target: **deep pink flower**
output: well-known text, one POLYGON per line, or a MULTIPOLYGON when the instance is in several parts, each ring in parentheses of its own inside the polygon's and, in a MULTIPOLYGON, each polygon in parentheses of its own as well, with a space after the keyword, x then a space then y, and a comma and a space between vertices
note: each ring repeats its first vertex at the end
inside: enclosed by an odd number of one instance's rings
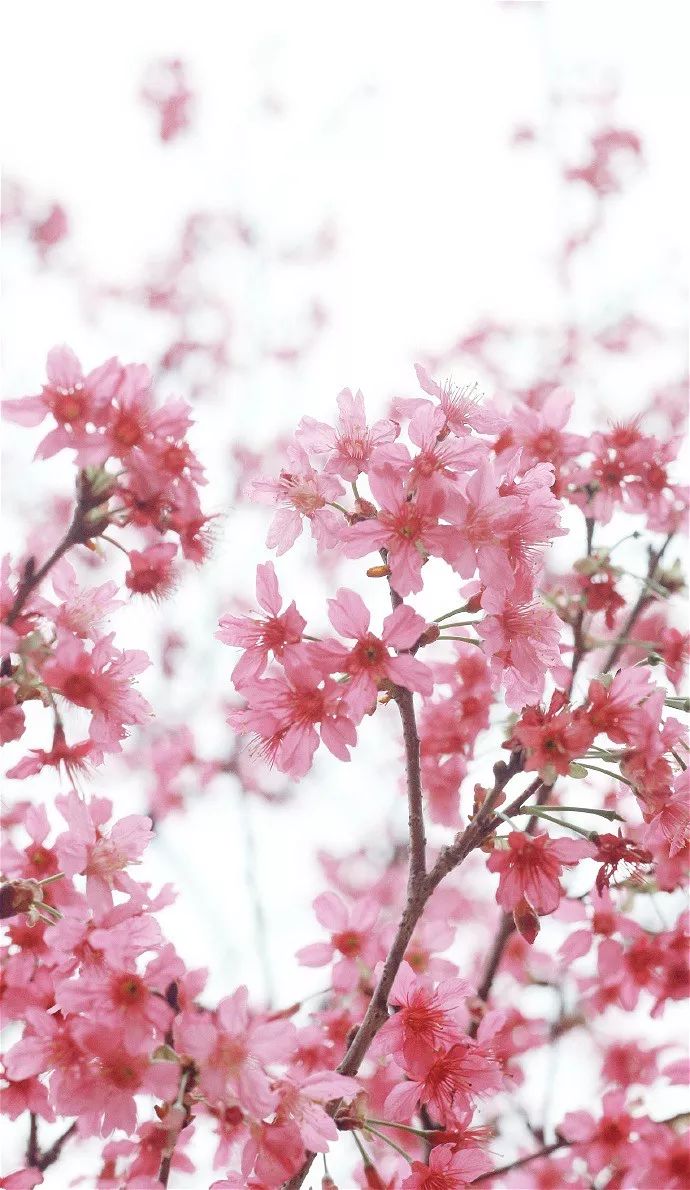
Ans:
POLYGON ((433 676, 429 667, 407 654, 392 656, 388 649, 404 650, 412 648, 426 628, 426 621, 408 606, 401 604, 385 619, 380 640, 369 631, 370 613, 360 596, 352 590, 340 587, 334 599, 328 599, 329 618, 334 628, 343 636, 355 639, 358 643, 349 652, 343 647, 328 641, 315 647, 314 655, 325 660, 331 670, 349 674, 350 679, 345 689, 344 699, 354 722, 359 723, 366 712, 375 706, 379 683, 391 682, 410 690, 429 695, 433 688, 433 676))
POLYGON ((265 670, 270 654, 280 660, 291 647, 301 642, 306 622, 297 610, 294 600, 282 613, 282 600, 274 567, 271 562, 257 565, 256 584, 256 596, 258 604, 269 614, 264 619, 245 616, 225 615, 219 621, 220 629, 215 635, 227 645, 242 647, 245 651, 232 672, 232 680, 238 688, 247 680, 261 676, 265 670))
POLYGON ((156 599, 163 598, 171 592, 174 586, 175 572, 172 563, 178 551, 177 545, 173 543, 159 543, 148 547, 145 551, 129 550, 129 569, 125 577, 125 586, 135 594, 149 595, 156 599))
POLYGON ((416 1064, 409 1069, 410 1081, 397 1084, 386 1098, 385 1110, 389 1118, 402 1122, 408 1120, 420 1101, 428 1105, 433 1117, 447 1125, 452 1125, 457 1118, 462 1119, 475 1097, 500 1089, 503 1080, 499 1069, 492 1055, 479 1044, 465 1038, 444 1052, 438 1053, 433 1061, 416 1064))
POLYGON ((554 840, 545 835, 529 836, 519 831, 511 831, 507 838, 508 850, 494 849, 486 863, 489 870, 501 874, 496 897, 499 905, 507 912, 512 912, 524 897, 539 915, 551 914, 558 906, 561 895, 559 879, 563 866, 577 863, 581 858, 594 856, 597 848, 585 840, 560 839, 554 840))
POLYGON ((473 991, 470 984, 461 979, 442 980, 436 987, 432 979, 416 975, 408 963, 402 962, 388 1000, 397 1009, 379 1031, 369 1051, 372 1056, 392 1053, 401 1066, 414 1066, 432 1060, 434 1052, 446 1048, 461 1040, 466 1028, 466 999, 473 991))
POLYGON ((415 498, 411 499, 398 472, 388 464, 380 470, 369 471, 369 482, 374 497, 380 506, 377 517, 360 521, 350 526, 342 535, 342 549, 347 558, 359 558, 371 552, 386 549, 392 584, 397 593, 402 597, 421 590, 423 585, 421 574, 422 565, 431 553, 449 558, 453 536, 452 527, 439 523, 445 499, 442 493, 427 487, 419 491, 415 498))
POLYGON ((42 666, 42 679, 57 693, 74 704, 88 709, 93 715, 88 735, 101 747, 108 751, 119 751, 120 740, 126 736, 125 725, 144 723, 151 713, 149 705, 140 693, 132 688, 132 679, 152 663, 142 650, 120 651, 113 646, 114 633, 99 640, 89 653, 76 637, 60 636, 51 658, 42 666))
POLYGON ((474 1179, 492 1168, 491 1159, 479 1149, 475 1147, 458 1150, 453 1144, 435 1146, 430 1153, 427 1165, 419 1161, 412 1161, 410 1174, 402 1183, 401 1190, 462 1190, 471 1184, 474 1179))

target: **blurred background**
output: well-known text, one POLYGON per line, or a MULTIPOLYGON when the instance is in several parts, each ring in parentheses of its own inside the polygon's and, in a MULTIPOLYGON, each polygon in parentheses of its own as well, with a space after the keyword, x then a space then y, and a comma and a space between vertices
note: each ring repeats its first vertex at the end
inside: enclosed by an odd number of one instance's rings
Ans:
MULTIPOLYGON (((681 3, 460 3, 236 6, 170 3, 99 5, 73 0, 68 7, 26 2, 4 20, 4 395, 38 393, 48 348, 64 341, 90 369, 112 355, 150 365, 160 398, 178 393, 194 406, 193 444, 207 471, 206 508, 215 515, 213 557, 158 608, 139 603, 117 614, 118 644, 147 649, 155 663, 140 684, 158 713, 154 727, 99 771, 95 785, 123 812, 153 812, 158 829, 145 874, 156 883, 172 880, 181 894, 162 922, 188 964, 210 968, 209 995, 216 998, 246 981, 255 1002, 281 1006, 319 989, 319 973, 296 967, 293 951, 316 937, 310 901, 324 883, 318 853, 340 857, 378 836, 383 854, 404 828, 397 736, 364 723, 362 745, 349 769, 323 756, 297 790, 266 771, 238 780, 238 767, 252 765, 223 722, 234 655, 213 638, 219 614, 250 602, 270 514, 243 499, 248 479, 280 470, 279 445, 305 413, 331 422, 340 388, 363 389, 371 418, 384 415, 396 397, 417 395, 414 362, 459 384, 476 381, 489 398, 539 400, 559 384, 576 392, 575 430, 645 411, 647 428, 665 437, 681 428, 686 407, 687 83, 687 6, 681 3)), ((4 427, 3 518, 8 549, 45 551, 74 493, 64 457, 28 467, 41 432, 4 427)), ((280 582, 305 615, 321 622, 333 575, 311 569, 312 548, 305 543, 279 563, 280 582)), ((488 773, 496 755, 489 740, 473 779, 488 773)), ((124 559, 108 558, 97 574, 124 572, 124 559)), ((36 707, 36 739, 45 730, 36 707)))

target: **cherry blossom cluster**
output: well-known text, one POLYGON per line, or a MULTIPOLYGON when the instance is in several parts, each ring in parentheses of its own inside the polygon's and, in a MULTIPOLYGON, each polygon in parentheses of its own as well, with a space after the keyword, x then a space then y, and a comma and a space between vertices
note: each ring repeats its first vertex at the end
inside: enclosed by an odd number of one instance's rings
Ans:
MULTIPOLYGON (((156 402, 147 369, 111 360, 86 375, 68 348, 53 350, 42 394, 5 403, 7 416, 28 427, 53 419, 36 458, 72 451, 77 472, 76 505, 62 539, 42 562, 43 540, 1 573, 0 743, 23 741, 34 703, 49 711, 53 736, 9 765, 10 790, 25 790, 3 815, 1 1005, 9 1031, 2 1067, 4 1112, 27 1132, 24 1166, 0 1179, 11 1190, 30 1190, 69 1151, 83 1153, 89 1184, 108 1190, 209 1185, 200 1155, 206 1146, 215 1190, 290 1190, 319 1181, 323 1190, 464 1190, 465 1186, 683 1190, 690 1184, 687 1111, 657 1112, 658 1092, 679 1093, 690 1081, 685 1042, 630 1040, 641 1019, 666 1024, 688 999, 690 924, 684 905, 690 850, 686 675, 690 639, 679 613, 685 575, 672 558, 689 503, 676 466, 687 386, 671 378, 651 385, 650 414, 670 427, 666 436, 639 415, 587 435, 570 427, 576 396, 591 389, 602 356, 627 358, 642 343, 670 341, 667 330, 632 312, 524 329, 488 315, 416 370, 422 393, 395 397, 379 420, 367 420, 362 394, 342 391, 334 425, 304 416, 292 440, 277 440, 264 454, 231 443, 238 503, 244 484, 274 509, 266 544, 280 559, 306 530, 331 593, 319 621, 309 625, 271 560, 257 563, 255 611, 238 602, 221 618, 218 639, 240 651, 231 676, 238 700, 217 707, 234 731, 221 755, 204 753, 191 724, 153 721, 135 680, 151 662, 142 651, 116 647, 109 617, 127 596, 170 594, 181 557, 202 563, 208 551, 208 522, 198 501, 203 472, 189 444, 190 410, 184 401, 156 402), (381 735, 396 724, 401 718, 408 839, 388 824, 379 831, 373 781, 371 836, 356 852, 320 855, 324 884, 314 903, 315 925, 294 957, 319 989, 300 1003, 259 1004, 244 985, 210 998, 205 971, 189 969, 158 920, 176 894, 137 877, 160 821, 223 775, 266 804, 298 800, 291 782, 320 771, 319 742, 338 760, 359 765, 358 734, 372 716, 381 735), (123 764, 142 778, 147 811, 121 816, 113 796, 83 792, 95 766, 123 748, 123 764), (562 1043, 591 1055, 596 1094, 577 1111, 550 1107, 562 1043), (79 562, 113 558, 112 544, 128 555, 125 580, 86 585, 79 562), (482 401, 477 387, 436 382, 460 356, 498 395, 482 401), (534 1057, 550 1068, 544 1117, 533 1104, 534 1057), (31 783, 46 771, 64 790, 53 797, 31 783), (455 591, 450 612, 435 606, 439 583, 455 591), (390 613, 369 607, 375 586, 390 596, 390 613), (345 1150, 354 1164, 344 1182, 334 1168, 345 1150), (526 381, 521 357, 540 361, 526 381), (552 1008, 533 1007, 537 989, 552 1008)), ((134 286, 100 287, 99 293, 172 318, 159 371, 189 371, 192 396, 237 366, 234 313, 198 276, 205 253, 229 242, 256 248, 258 229, 231 213, 196 212, 183 225, 179 243, 134 286), (196 329, 201 308, 214 326, 208 341, 196 329)), ((584 220, 566 228, 556 263, 559 280, 572 282, 574 261, 604 228, 610 203, 643 158, 642 145, 603 98, 578 154, 561 163, 565 187, 588 197, 584 220)), ((141 96, 157 113, 163 142, 189 128, 193 100, 183 62, 171 59, 152 67, 141 96)), ((62 205, 39 209, 18 189, 4 218, 22 226, 45 264, 68 229, 62 205)), ((262 344, 260 357, 292 364, 312 342, 325 317, 314 301, 303 341, 262 344)), ((166 627, 161 670, 170 685, 185 683, 183 641, 166 627)), ((326 227, 283 260, 321 260, 332 248, 326 227)), ((523 127, 515 143, 537 146, 540 133, 523 127)))
POLYGON ((8 775, 23 778, 46 766, 80 768, 86 763, 99 764, 105 752, 118 751, 130 727, 145 722, 151 710, 133 683, 150 662, 145 652, 117 648, 109 615, 122 605, 115 580, 84 587, 66 554, 85 548, 93 553, 114 545, 126 554, 125 594, 161 597, 175 585, 177 555, 200 563, 208 551, 208 519, 201 510, 198 490, 205 477, 186 437, 191 423, 187 404, 175 399, 156 406, 148 370, 140 365, 120 365, 114 358, 85 376, 77 359, 68 348, 54 348, 48 356, 48 381, 39 396, 4 402, 6 415, 24 425, 38 425, 49 415, 55 425, 37 447, 36 458, 47 458, 64 449, 73 451, 77 471, 75 508, 63 537, 43 563, 30 551, 16 567, 5 558, 1 580, 3 670, 0 690, 3 743, 23 736, 25 703, 36 699, 51 710, 55 725, 50 749, 34 749, 8 775), (61 707, 80 707, 89 714, 88 739, 66 742, 61 707))

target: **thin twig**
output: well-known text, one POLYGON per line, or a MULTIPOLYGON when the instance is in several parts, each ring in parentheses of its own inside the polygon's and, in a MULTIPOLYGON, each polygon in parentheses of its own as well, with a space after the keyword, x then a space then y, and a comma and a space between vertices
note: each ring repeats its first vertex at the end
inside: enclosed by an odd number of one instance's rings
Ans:
MULTIPOLYGON (((653 599, 647 587, 643 587, 639 596, 619 634, 621 638, 627 638, 643 610, 653 599)), ((658 550, 651 553, 647 576, 648 581, 653 579, 659 564, 674 535, 673 530, 667 536, 658 550)), ((614 666, 625 646, 618 640, 609 653, 604 664, 602 672, 606 673, 614 666)))

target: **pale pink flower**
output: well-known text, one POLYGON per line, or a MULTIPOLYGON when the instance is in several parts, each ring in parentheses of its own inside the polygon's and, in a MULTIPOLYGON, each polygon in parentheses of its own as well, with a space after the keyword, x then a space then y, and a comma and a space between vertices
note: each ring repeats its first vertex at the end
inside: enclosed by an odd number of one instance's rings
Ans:
POLYGON ((92 798, 87 805, 73 789, 69 794, 56 798, 56 805, 70 828, 56 838, 55 847, 62 870, 68 875, 82 874, 86 876, 87 899, 95 912, 104 912, 113 906, 112 890, 131 891, 132 879, 124 870, 130 865, 138 862, 152 835, 150 818, 139 815, 129 815, 115 822, 107 834, 104 828, 112 812, 112 804, 108 799, 92 798))
POLYGON ((465 484, 462 491, 455 490, 448 500, 446 514, 457 530, 454 539, 453 566, 463 578, 472 578, 478 569, 483 584, 496 590, 507 591, 514 585, 513 572, 507 552, 507 542, 520 510, 520 501, 515 495, 501 495, 492 463, 487 460, 465 484))
POLYGON ((296 443, 287 448, 288 468, 282 470, 278 479, 258 479, 253 481, 252 488, 253 492, 279 506, 269 529, 266 545, 280 556, 292 546, 302 531, 304 518, 308 521, 319 548, 329 548, 336 544, 343 527, 343 516, 328 505, 337 500, 344 490, 341 483, 335 478, 313 468, 303 447, 296 443))
POLYGON ((114 581, 107 582, 98 587, 85 588, 77 578, 75 571, 68 561, 63 557, 51 571, 51 580, 53 588, 60 601, 51 617, 58 629, 84 639, 89 639, 95 642, 98 638, 101 625, 111 613, 123 605, 123 601, 113 598, 119 588, 114 581))
POLYGON ((338 1131, 334 1121, 326 1112, 323 1105, 329 1101, 344 1098, 350 1100, 360 1091, 357 1080, 329 1071, 318 1071, 303 1076, 293 1075, 278 1080, 276 1084, 279 1100, 276 1110, 276 1122, 292 1121, 297 1127, 305 1148, 315 1152, 327 1152, 330 1144, 338 1139, 338 1131))
POLYGON ((395 421, 381 419, 368 428, 362 392, 358 391, 354 396, 350 389, 343 389, 337 399, 339 415, 335 428, 307 416, 303 417, 296 432, 296 438, 310 453, 327 455, 324 473, 338 475, 349 482, 355 482, 359 474, 368 470, 372 452, 385 443, 392 442, 397 437, 400 427, 395 421))
POLYGON ((199 1086, 212 1102, 225 1100, 230 1093, 248 1114, 259 1121, 274 1110, 279 1098, 265 1067, 289 1057, 295 1048, 296 1036, 294 1026, 287 1020, 264 1021, 251 1018, 248 1007, 247 987, 240 987, 234 994, 221 1000, 216 1011, 214 1024, 207 1018, 198 1021, 193 1013, 184 1013, 177 1017, 174 1028, 177 1048, 198 1060, 201 1067, 199 1086))
POLYGON ((505 699, 510 709, 520 711, 527 705, 539 702, 543 693, 547 671, 561 668, 561 656, 559 646, 561 634, 561 622, 555 613, 538 604, 518 601, 515 593, 506 595, 505 591, 487 588, 482 597, 482 606, 488 614, 476 627, 484 642, 484 652, 490 659, 491 671, 495 683, 505 683, 505 699))
POLYGON ((330 942, 315 943, 300 949, 296 956, 300 964, 311 967, 322 967, 336 960, 332 970, 333 987, 339 991, 349 991, 356 987, 364 970, 372 970, 378 956, 378 948, 373 929, 379 913, 379 906, 372 897, 362 898, 349 909, 335 892, 326 892, 317 897, 314 902, 314 909, 318 922, 331 932, 330 942))
POLYGON ((78 359, 69 348, 64 346, 52 348, 47 357, 48 384, 44 386, 40 396, 24 398, 3 402, 4 414, 25 427, 39 425, 49 412, 58 424, 42 441, 36 452, 36 458, 48 458, 65 447, 75 448, 81 466, 102 460, 91 456, 91 447, 96 446, 96 454, 100 457, 102 441, 99 435, 87 430, 87 423, 100 423, 121 382, 123 369, 116 359, 111 359, 85 376, 78 359))

